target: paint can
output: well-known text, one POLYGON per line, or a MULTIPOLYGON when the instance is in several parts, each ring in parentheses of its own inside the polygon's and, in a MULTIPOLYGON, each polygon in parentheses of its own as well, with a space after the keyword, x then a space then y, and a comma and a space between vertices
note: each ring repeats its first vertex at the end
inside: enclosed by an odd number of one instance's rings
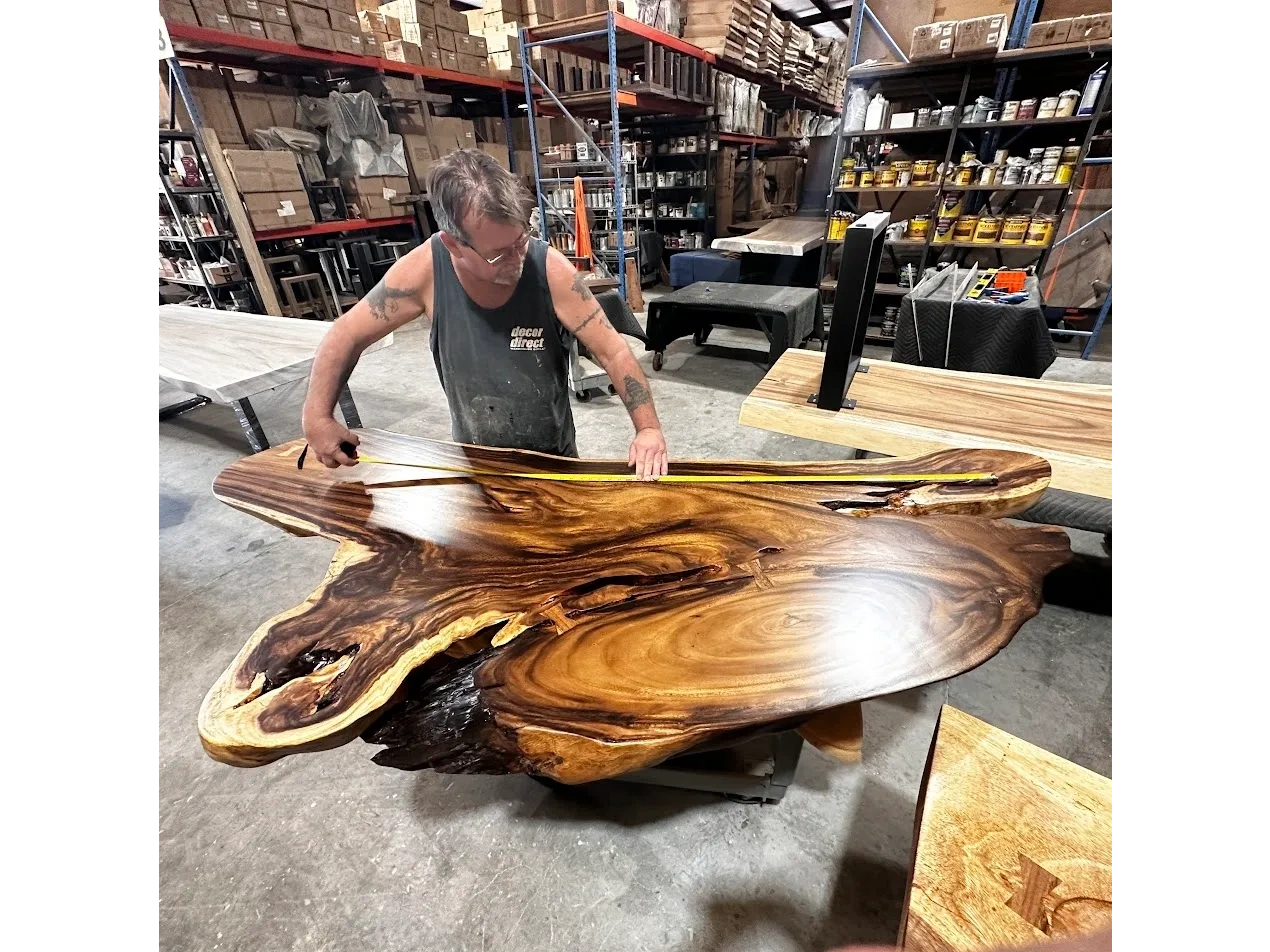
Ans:
POLYGON ((1075 166, 1071 164, 1060 164, 1055 171, 1054 184, 1059 185, 1066 185, 1071 183, 1073 179, 1075 166))
POLYGON ((1046 97, 1040 101, 1036 115, 1036 119, 1051 119, 1056 117, 1059 101, 1058 97, 1046 97))
POLYGON ((1031 246, 1044 246, 1049 244, 1053 233, 1054 219, 1051 215, 1037 215, 1032 218, 1026 233, 1025 244, 1031 246))
POLYGON ((920 160, 914 160, 912 171, 912 185, 916 186, 927 185, 931 184, 938 164, 933 160, 922 159, 920 160))
POLYGON ((1031 219, 1031 215, 1025 214, 1011 215, 1003 219, 999 241, 1003 244, 1015 244, 1020 245, 1024 242, 1031 219))
POLYGON ((1001 113, 1001 122, 1013 121, 1017 119, 1020 106, 1020 101, 1007 101, 1003 103, 1001 113))
POLYGON ((1063 147, 1059 146, 1045 148, 1042 157, 1043 161, 1052 161, 1056 163, 1061 160, 1063 152, 1063 147))
POLYGON ((1056 117, 1070 117, 1074 115, 1076 107, 1080 98, 1080 93, 1075 90, 1066 90, 1059 94, 1059 100, 1056 112, 1056 117))
POLYGON ((896 188, 898 176, 896 171, 893 167, 881 166, 874 170, 875 174, 876 188, 896 188))
POLYGON ((907 160, 898 160, 890 163, 890 168, 894 170, 896 174, 896 186, 902 188, 911 186, 914 162, 907 160))
POLYGON ((939 126, 945 126, 952 125, 956 107, 953 105, 942 106, 939 115, 939 126))
POLYGON ((983 185, 992 185, 996 183, 1000 170, 999 165, 985 165, 980 167, 978 184, 983 185))
POLYGON ((926 107, 922 107, 916 110, 915 125, 917 128, 928 127, 931 123, 932 110, 926 107))
POLYGON ((946 217, 954 219, 961 215, 963 207, 963 194, 959 192, 949 192, 941 196, 936 214, 938 219, 946 217))
POLYGON ((929 232, 931 216, 926 214, 913 216, 909 219, 905 237, 911 240, 924 240, 929 232))
POLYGON ((1107 68, 1105 64, 1089 76, 1077 108, 1076 115, 1083 116, 1092 115, 1103 83, 1107 73, 1107 68))
POLYGON ((979 215, 964 215, 957 218, 954 224, 952 234, 952 240, 956 242, 969 242, 973 240, 979 221, 979 215))
POLYGON ((1000 166, 1004 166, 1008 160, 1009 154, 1007 149, 999 149, 995 151, 993 163, 1000 166))
POLYGON ((1019 102, 1018 112, 1016 118, 1021 121, 1035 119, 1037 115, 1038 100, 1034 98, 1029 98, 1019 102))
POLYGON ((899 306, 889 306, 885 308, 881 329, 882 336, 891 338, 895 337, 898 324, 899 306))
POLYGON ((858 185, 860 189, 874 188, 874 183, 875 174, 873 169, 866 168, 859 171, 858 176, 858 185))
POLYGON ((993 243, 997 241, 1002 227, 1002 219, 996 216, 988 215, 982 215, 976 225, 972 241, 976 243, 993 243))
POLYGON ((977 153, 974 151, 964 151, 960 157, 959 164, 967 164, 975 162, 977 159, 977 153))
POLYGON ((1077 145, 1068 145, 1062 149, 1060 156, 1061 162, 1065 164, 1074 164, 1079 162, 1081 153, 1081 146, 1077 145))
POLYGON ((951 242, 956 219, 949 216, 941 216, 936 219, 934 235, 932 239, 932 244, 946 244, 951 242))
POLYGON ((975 166, 969 164, 959 165, 954 174, 953 184, 957 186, 968 186, 973 184, 975 166))

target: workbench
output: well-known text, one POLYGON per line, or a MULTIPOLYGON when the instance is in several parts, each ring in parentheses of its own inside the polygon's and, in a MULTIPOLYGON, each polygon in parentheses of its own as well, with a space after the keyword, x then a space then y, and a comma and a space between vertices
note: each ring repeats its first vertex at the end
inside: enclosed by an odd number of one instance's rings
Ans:
MULTIPOLYGON (((179 305, 159 306, 159 375, 161 382, 196 396, 160 411, 161 421, 211 402, 231 405, 254 453, 270 447, 249 398, 279 386, 307 377, 315 352, 331 323, 179 305)), ((349 428, 362 426, 351 392, 345 384, 339 396, 340 410, 349 428)), ((367 348, 366 353, 391 345, 391 334, 367 348)))
POLYGON ((1030 947, 1037 943, 1100 933, 1112 927, 1112 781, 948 706, 943 706, 919 794, 913 859, 899 939, 903 948, 923 952, 1030 947))
POLYGON ((818 351, 786 350, 742 404, 739 422, 748 426, 894 456, 910 456, 951 448, 995 448, 1035 454, 1048 460, 1052 468, 1051 487, 1111 499, 1111 387, 953 371, 882 361, 863 361, 868 372, 855 375, 849 393, 857 407, 833 412, 823 411, 806 401, 818 390, 824 358, 818 351))

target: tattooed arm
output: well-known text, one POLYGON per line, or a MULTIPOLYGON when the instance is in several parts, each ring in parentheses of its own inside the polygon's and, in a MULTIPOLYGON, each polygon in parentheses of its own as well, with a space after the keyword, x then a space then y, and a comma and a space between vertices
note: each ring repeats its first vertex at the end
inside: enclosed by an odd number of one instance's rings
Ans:
POLYGON ((314 456, 329 468, 356 463, 338 447, 341 442, 359 443, 358 436, 335 419, 334 409, 339 395, 365 349, 395 329, 428 312, 431 304, 432 254, 429 243, 424 243, 393 265, 382 280, 370 293, 334 322, 317 349, 310 373, 309 386, 303 409, 302 422, 305 437, 314 456))
POLYGON ((606 371, 624 402, 637 432, 628 452, 628 461, 641 479, 654 479, 667 473, 667 450, 646 376, 627 343, 608 321, 600 305, 570 261, 557 251, 549 249, 547 263, 548 280, 557 317, 564 326, 575 335, 606 371))

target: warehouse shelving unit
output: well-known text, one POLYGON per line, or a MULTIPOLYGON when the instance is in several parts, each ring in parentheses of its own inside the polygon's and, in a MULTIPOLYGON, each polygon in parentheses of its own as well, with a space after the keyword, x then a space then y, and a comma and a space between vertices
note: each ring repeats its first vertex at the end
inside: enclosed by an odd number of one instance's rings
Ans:
MULTIPOLYGON (((868 88, 880 82, 883 94, 909 101, 924 97, 933 105, 954 105, 951 125, 841 132, 835 144, 825 222, 826 232, 841 200, 846 199, 849 211, 859 212, 861 198, 868 194, 878 208, 894 212, 907 196, 930 196, 932 210, 947 193, 964 193, 967 205, 962 214, 972 214, 983 206, 995 215, 1022 196, 1055 197, 1055 222, 1061 221, 1068 196, 1077 183, 1098 125, 1110 116, 1111 42, 1009 50, 992 55, 851 68, 843 95, 844 115, 853 84, 868 88), (899 188, 838 188, 840 164, 849 143, 918 143, 907 154, 940 150, 945 169, 950 166, 959 146, 987 163, 997 149, 1010 147, 1018 139, 1051 130, 1081 131, 1080 159, 1069 184, 992 185, 940 183, 899 188), (1066 57, 1069 77, 1077 67, 1091 72, 1105 62, 1108 70, 1090 115, 998 122, 961 122, 962 110, 978 94, 991 92, 995 99, 1020 97, 1012 95, 1023 69, 1041 60, 1048 66, 1066 57), (991 204, 993 196, 1004 196, 995 210, 991 204)), ((948 249, 957 260, 974 251, 996 251, 999 266, 1005 254, 1028 254, 1041 273, 1051 250, 1061 242, 1053 235, 1045 245, 1005 244, 998 242, 935 241, 934 215, 925 237, 920 240, 888 240, 885 246, 895 271, 900 272, 899 252, 919 253, 913 276, 919 279, 929 263, 937 261, 948 249)), ((832 295, 837 282, 825 273, 840 242, 827 241, 821 255, 819 288, 832 295)), ((887 282, 874 289, 879 296, 902 297, 909 289, 887 282)), ((861 2, 860 17, 866 8, 861 2)))
MULTIPOLYGON (((599 150, 579 119, 596 118, 607 120, 608 150, 601 173, 582 175, 584 182, 620 181, 623 120, 632 126, 638 117, 671 116, 692 117, 704 121, 713 85, 707 78, 717 69, 760 85, 760 98, 771 107, 812 107, 836 113, 838 105, 824 101, 812 92, 728 62, 688 42, 613 11, 523 28, 521 32, 523 89, 527 107, 541 221, 547 222, 547 206, 542 190, 542 164, 535 123, 542 112, 565 117, 578 129, 580 138, 599 150), (665 95, 655 67, 648 67, 653 73, 634 89, 621 89, 615 79, 606 88, 558 95, 532 65, 535 49, 552 49, 607 63, 609 76, 617 78, 619 69, 646 62, 653 46, 678 54, 700 64, 706 98, 665 95)), ((628 252, 622 235, 628 213, 619 188, 615 188, 613 217, 617 239, 615 275, 622 295, 626 296, 625 260, 628 252)), ((777 139, 721 132, 714 141, 750 146, 777 145, 777 139)))
MULTIPOLYGON (((201 144, 202 119, 183 77, 181 61, 325 79, 360 78, 377 74, 406 77, 422 77, 431 91, 454 94, 483 103, 495 117, 501 113, 507 142, 511 141, 510 115, 523 93, 523 85, 497 77, 464 74, 385 59, 316 49, 182 23, 166 24, 175 56, 168 61, 173 79, 173 108, 178 94, 195 126, 190 132, 174 132, 174 138, 190 136, 201 144)), ((327 221, 301 227, 231 235, 236 242, 250 244, 258 262, 257 243, 409 227, 416 242, 430 231, 421 207, 418 216, 406 215, 375 219, 350 219, 327 221)), ((391 129, 396 132, 394 103, 381 100, 391 129)), ((515 172, 515 152, 509 149, 509 164, 515 172)), ((178 197, 189 190, 174 189, 178 197)), ((232 229, 232 223, 226 219, 225 227, 232 229)))

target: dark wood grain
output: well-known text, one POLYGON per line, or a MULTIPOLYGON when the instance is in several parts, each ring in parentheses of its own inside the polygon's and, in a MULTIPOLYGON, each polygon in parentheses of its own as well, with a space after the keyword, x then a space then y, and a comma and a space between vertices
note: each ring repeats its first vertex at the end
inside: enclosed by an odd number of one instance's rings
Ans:
MULTIPOLYGON (((986 660, 1039 608, 1040 578, 1070 555, 1064 532, 995 522, 982 515, 1009 515, 1029 506, 1048 483, 1048 465, 1037 457, 997 451, 948 451, 921 458, 790 465, 731 461, 672 463, 671 473, 995 472, 998 485, 548 483, 505 476, 460 477, 400 467, 362 464, 351 470, 297 469, 298 442, 241 460, 216 478, 217 497, 300 535, 322 535, 341 542, 326 580, 302 605, 262 624, 212 688, 199 714, 200 736, 210 755, 229 763, 255 766, 291 753, 337 746, 360 734, 387 747, 375 759, 390 766, 537 773, 575 783, 649 765, 703 741, 804 721, 817 712, 948 677, 986 660)), ((561 460, 530 453, 465 447, 362 430, 363 455, 503 472, 563 471, 626 472, 623 462, 561 460)))

